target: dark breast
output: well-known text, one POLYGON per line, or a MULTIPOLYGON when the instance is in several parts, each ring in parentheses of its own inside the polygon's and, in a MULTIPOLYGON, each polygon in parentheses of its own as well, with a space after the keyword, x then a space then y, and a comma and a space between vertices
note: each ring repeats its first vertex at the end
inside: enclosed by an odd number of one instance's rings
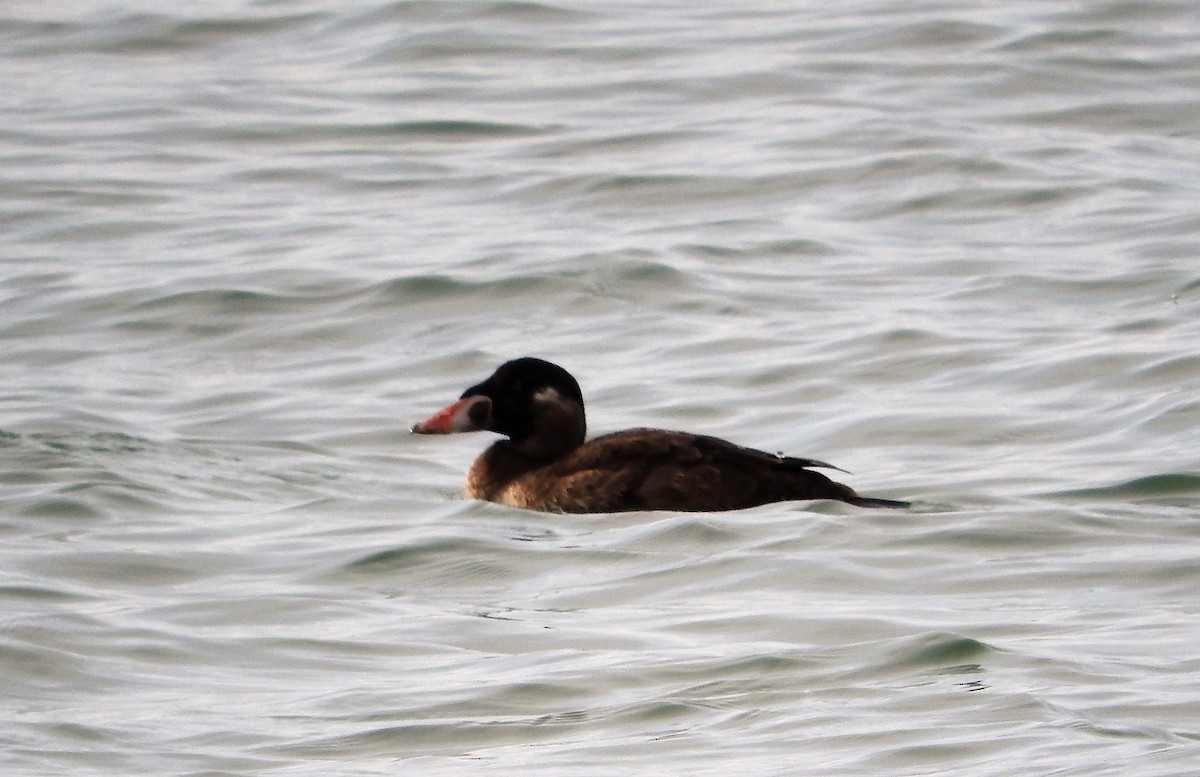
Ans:
POLYGON ((531 467, 496 484, 493 494, 476 493, 471 495, 531 509, 567 512, 614 512, 634 510, 709 511, 738 509, 778 501, 820 499, 852 500, 857 496, 851 489, 809 469, 805 460, 775 456, 710 437, 652 429, 633 429, 596 438, 555 461, 531 467))

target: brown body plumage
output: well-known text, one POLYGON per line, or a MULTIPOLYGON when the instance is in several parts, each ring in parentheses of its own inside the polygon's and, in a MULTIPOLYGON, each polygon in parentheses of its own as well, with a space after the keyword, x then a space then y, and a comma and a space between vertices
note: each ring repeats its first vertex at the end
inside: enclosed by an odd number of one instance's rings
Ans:
POLYGON ((536 510, 581 513, 639 510, 708 511, 729 510, 788 500, 835 499, 862 506, 903 507, 908 503, 863 497, 811 468, 832 466, 818 461, 774 455, 709 436, 654 429, 635 429, 604 435, 585 442, 586 424, 581 392, 573 378, 558 366, 529 357, 504 363, 488 380, 467 390, 459 400, 413 428, 413 432, 431 434, 489 429, 508 436, 482 453, 467 472, 465 496, 536 510))

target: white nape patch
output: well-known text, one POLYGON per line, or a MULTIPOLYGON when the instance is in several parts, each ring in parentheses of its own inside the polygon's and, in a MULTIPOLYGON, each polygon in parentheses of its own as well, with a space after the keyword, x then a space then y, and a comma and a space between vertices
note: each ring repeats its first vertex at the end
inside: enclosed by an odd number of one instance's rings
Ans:
POLYGON ((535 392, 532 397, 533 401, 539 403, 545 403, 562 404, 565 400, 562 394, 556 389, 550 386, 546 386, 535 392))

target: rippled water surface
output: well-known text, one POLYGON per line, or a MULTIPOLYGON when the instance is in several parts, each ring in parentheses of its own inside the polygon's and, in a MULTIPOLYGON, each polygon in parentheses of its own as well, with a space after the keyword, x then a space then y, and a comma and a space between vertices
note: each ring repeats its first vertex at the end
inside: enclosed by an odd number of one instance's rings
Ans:
POLYGON ((959 775, 1196 775, 1200 765, 1200 12, 1192 2, 836 3, 246 2, 109 4, 80 0, 0 8, 0 331, 5 367, 0 373, 0 762, 6 775, 252 774, 959 775), (828 502, 780 504, 724 514, 545 515, 460 499, 461 476, 487 436, 411 437, 406 429, 508 359, 529 353, 562 363, 583 383, 594 433, 638 425, 683 428, 838 463, 864 494, 915 500, 912 511, 868 511, 828 502))

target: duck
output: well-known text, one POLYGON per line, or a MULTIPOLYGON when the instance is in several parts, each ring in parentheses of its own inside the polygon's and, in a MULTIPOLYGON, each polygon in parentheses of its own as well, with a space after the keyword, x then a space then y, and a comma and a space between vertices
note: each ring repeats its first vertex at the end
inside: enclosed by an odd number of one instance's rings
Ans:
POLYGON ((862 496, 814 469, 841 469, 820 461, 769 453, 712 436, 652 428, 636 428, 588 438, 583 396, 577 380, 561 366, 529 355, 502 363, 489 378, 465 390, 458 399, 412 427, 411 433, 426 435, 487 431, 504 436, 485 450, 467 470, 464 497, 544 512, 573 513, 612 513, 632 511, 712 512, 733 510, 792 500, 836 500, 860 507, 906 508, 908 502, 862 496))

